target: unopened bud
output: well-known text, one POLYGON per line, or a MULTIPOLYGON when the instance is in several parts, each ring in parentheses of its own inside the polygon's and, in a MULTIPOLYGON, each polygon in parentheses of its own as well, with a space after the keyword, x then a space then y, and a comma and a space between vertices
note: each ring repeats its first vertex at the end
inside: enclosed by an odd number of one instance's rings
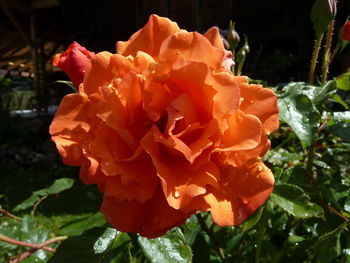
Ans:
POLYGON ((248 43, 248 39, 246 35, 244 35, 244 43, 240 50, 237 52, 236 57, 236 61, 239 62, 244 60, 246 56, 250 51, 250 49, 248 43))
POLYGON ((240 41, 240 38, 238 34, 235 30, 235 22, 234 24, 231 20, 230 22, 230 27, 227 36, 227 40, 232 50, 234 50, 237 46, 240 41))
POLYGON ((350 43, 350 20, 347 20, 347 21, 344 25, 341 30, 342 30, 341 38, 344 40, 349 41, 350 43))
POLYGON ((336 0, 316 0, 312 8, 311 13, 311 20, 313 24, 314 29, 318 35, 319 35, 327 31, 330 23, 334 18, 336 15, 337 7, 336 9, 336 4, 337 4, 336 0))

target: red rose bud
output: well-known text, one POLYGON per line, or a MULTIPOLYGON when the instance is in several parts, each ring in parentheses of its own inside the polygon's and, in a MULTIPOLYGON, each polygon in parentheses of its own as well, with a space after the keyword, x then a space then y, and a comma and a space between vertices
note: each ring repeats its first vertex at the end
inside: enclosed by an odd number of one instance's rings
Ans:
POLYGON ((95 53, 87 50, 85 47, 83 47, 78 43, 74 41, 68 48, 65 52, 61 53, 55 55, 53 61, 53 65, 58 67, 64 71, 68 75, 70 79, 73 83, 75 87, 79 87, 79 86, 83 81, 85 70, 92 57, 96 54, 95 53))
POLYGON ((342 38, 343 40, 350 41, 350 20, 348 20, 343 27, 342 38))
POLYGON ((311 20, 313 24, 314 28, 314 29, 318 35, 322 34, 328 30, 329 23, 333 20, 336 14, 337 9, 336 8, 336 0, 316 0, 312 8, 311 13, 311 20))

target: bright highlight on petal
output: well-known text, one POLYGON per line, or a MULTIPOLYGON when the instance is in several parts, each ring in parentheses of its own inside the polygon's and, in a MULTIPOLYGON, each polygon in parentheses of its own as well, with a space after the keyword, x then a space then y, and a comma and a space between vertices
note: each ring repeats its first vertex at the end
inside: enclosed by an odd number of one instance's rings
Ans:
POLYGON ((278 113, 276 97, 272 90, 248 83, 248 77, 236 77, 229 70, 231 65, 229 52, 225 50, 217 27, 211 28, 203 35, 182 30, 173 21, 152 14, 147 24, 127 41, 117 43, 117 54, 102 52, 95 55, 90 59, 78 94, 67 95, 62 101, 50 128, 51 135, 65 163, 81 167, 80 177, 87 184, 97 184, 104 197, 101 210, 110 224, 121 231, 137 233, 152 238, 160 236, 173 227, 183 223, 189 216, 198 211, 210 211, 214 222, 222 227, 240 224, 264 202, 273 190, 274 178, 270 170, 260 160, 271 145, 266 135, 278 129, 278 113))

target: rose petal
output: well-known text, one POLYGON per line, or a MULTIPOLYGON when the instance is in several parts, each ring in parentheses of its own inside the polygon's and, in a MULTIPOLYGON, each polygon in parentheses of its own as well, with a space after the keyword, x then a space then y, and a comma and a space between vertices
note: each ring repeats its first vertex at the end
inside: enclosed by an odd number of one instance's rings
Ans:
POLYGON ((79 94, 69 94, 63 98, 60 105, 50 126, 49 131, 62 157, 65 164, 77 166, 81 164, 82 158, 81 144, 87 141, 90 137, 89 132, 94 122, 91 113, 92 109, 88 99, 86 96, 79 94))
POLYGON ((140 202, 143 203, 152 198, 159 184, 159 180, 156 175, 156 171, 154 167, 150 158, 142 158, 144 159, 125 162, 116 162, 121 175, 113 176, 108 176, 105 191, 105 195, 115 197, 119 202, 125 199, 129 201, 136 199, 140 202))
POLYGON ((134 199, 131 201, 123 200, 125 201, 119 201, 113 197, 105 196, 103 202, 101 209, 102 212, 105 216, 107 221, 114 227, 121 231, 125 232, 140 233, 140 235, 150 238, 154 238, 165 234, 170 229, 178 225, 183 224, 190 214, 179 211, 174 209, 168 205, 162 191, 158 188, 157 193, 152 200, 150 200, 143 204, 134 199))
POLYGON ((270 170, 260 161, 257 161, 242 168, 229 168, 224 171, 222 169, 222 176, 229 179, 217 189, 208 186, 207 194, 203 195, 203 199, 199 197, 191 203, 187 209, 191 207, 199 209, 201 211, 210 211, 214 222, 220 226, 227 226, 238 225, 242 222, 259 207, 264 203, 273 190, 274 178, 270 170))
POLYGON ((219 148, 214 151, 239 151, 252 149, 258 146, 260 142, 262 130, 262 126, 259 119, 253 115, 244 114, 242 111, 238 111, 228 116, 227 120, 229 128, 225 131, 222 137, 220 148, 219 148))
POLYGON ((205 63, 208 66, 213 69, 218 69, 221 65, 226 52, 223 49, 217 48, 212 45, 207 38, 196 32, 188 32, 184 30, 180 30, 180 31, 168 37, 162 44, 160 49, 159 60, 165 64, 169 64, 173 63, 177 60, 185 60, 205 63))
POLYGON ((180 30, 177 24, 173 22, 166 18, 160 17, 156 15, 151 15, 146 25, 141 29, 135 33, 130 37, 128 41, 117 41, 117 53, 126 56, 130 55, 135 57, 138 51, 142 51, 148 54, 154 58, 157 58, 159 53, 160 47, 165 38, 171 35, 180 30))
POLYGON ((222 49, 224 49, 223 41, 220 34, 219 29, 216 27, 211 27, 204 35, 204 37, 206 37, 214 47, 222 49))
POLYGON ((246 77, 236 77, 235 79, 239 84, 241 91, 241 96, 244 100, 240 103, 240 108, 243 112, 257 116, 262 122, 264 131, 269 134, 277 129, 279 125, 278 116, 277 98, 273 91, 269 89, 264 88, 260 85, 251 84, 249 85, 246 77))
POLYGON ((169 205, 177 209, 187 205, 193 197, 206 193, 205 186, 208 184, 212 185, 216 188, 219 175, 218 167, 214 163, 210 162, 204 164, 194 171, 190 163, 183 159, 172 156, 161 150, 160 145, 155 140, 153 135, 150 133, 144 137, 141 143, 146 152, 150 155, 157 170, 157 174, 161 181, 163 189, 169 205))

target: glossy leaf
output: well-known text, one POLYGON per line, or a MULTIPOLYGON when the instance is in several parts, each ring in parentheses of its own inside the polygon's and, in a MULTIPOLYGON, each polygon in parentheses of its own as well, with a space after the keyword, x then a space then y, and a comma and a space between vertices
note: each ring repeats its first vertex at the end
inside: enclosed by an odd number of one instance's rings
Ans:
POLYGON ((78 221, 65 226, 59 230, 59 234, 63 235, 74 236, 78 236, 80 235, 87 230, 97 227, 99 227, 103 226, 106 222, 104 217, 102 213, 98 212, 95 215, 82 219, 78 221))
POLYGON ((335 135, 338 136, 344 140, 344 141, 349 142, 350 142, 350 123, 342 122, 340 122, 332 126, 328 127, 328 131, 329 131, 335 135))
MULTIPOLYGON (((21 221, 17 221, 12 219, 9 219, 0 223, 0 233, 11 238, 22 241, 35 244, 39 244, 49 239, 50 237, 50 231, 46 227, 42 226, 41 222, 36 218, 31 216, 25 215, 21 221)), ((51 253, 44 250, 38 250, 29 257, 24 262, 46 262, 51 254, 51 253)), ((21 247, 15 245, 0 241, 0 251, 7 251, 7 254, 13 256, 18 256, 18 253, 15 252, 22 249, 26 250, 30 249, 21 247)))
POLYGON ((76 263, 99 262, 103 256, 102 254, 95 254, 94 247, 95 242, 101 235, 105 230, 101 228, 95 228, 85 232, 79 236, 71 237, 61 243, 61 244, 52 258, 47 262, 52 263, 72 262, 76 263))
POLYGON ((139 235, 138 241, 146 256, 150 262, 157 263, 180 263, 191 262, 192 258, 192 252, 190 247, 185 243, 185 239, 180 229, 176 227, 175 231, 169 232, 165 235, 161 237, 153 239, 148 239, 139 235))
POLYGON ((263 212, 263 206, 258 209, 244 221, 241 225, 242 231, 247 231, 255 226, 259 221, 263 212))
POLYGON ((348 73, 345 73, 336 78, 336 81, 338 89, 344 90, 345 91, 349 91, 350 89, 350 72, 346 72, 348 73))
POLYGON ((346 224, 342 224, 337 228, 330 232, 325 234, 319 238, 317 245, 316 252, 317 250, 317 256, 318 260, 322 263, 335 262, 335 258, 339 256, 341 252, 340 236, 341 234, 344 230, 346 226, 346 224))
POLYGON ((345 111, 341 112, 333 112, 333 119, 337 122, 345 121, 349 121, 350 123, 350 111, 345 111))
POLYGON ((45 188, 40 190, 34 191, 30 197, 18 205, 12 210, 14 211, 18 211, 23 210, 32 206, 41 198, 48 195, 57 194, 72 187, 74 183, 74 179, 68 178, 61 178, 56 180, 55 180, 53 184, 48 188, 45 188))
POLYGON ((186 224, 183 225, 183 232, 185 239, 186 244, 190 245, 191 246, 195 241, 197 236, 201 230, 200 224, 199 224, 198 220, 195 215, 192 215, 188 220, 187 218, 186 224))
POLYGON ((115 229, 111 228, 107 228, 105 231, 98 239, 95 243, 94 246, 94 250, 96 254, 99 254, 105 252, 108 247, 112 242, 117 235, 118 233, 119 232, 115 229))
POLYGON ((63 178, 55 180, 53 184, 48 188, 47 193, 47 194, 51 195, 52 194, 57 194, 72 187, 74 183, 74 179, 70 178, 63 178))
MULTIPOLYGON (((307 148, 314 143, 316 139, 316 135, 319 123, 320 116, 318 111, 313 103, 309 97, 311 96, 312 92, 306 92, 304 87, 308 87, 303 83, 294 83, 287 85, 279 95, 278 105, 280 112, 280 119, 288 124, 293 130, 296 134, 300 140, 304 148, 307 148), (303 93, 304 91, 308 96, 303 93)), ((313 87, 313 89, 317 87, 313 87)))
POLYGON ((310 197, 299 187, 294 185, 288 184, 279 184, 281 185, 276 185, 274 191, 271 195, 271 200, 277 205, 289 213, 296 217, 300 218, 304 218, 321 216, 323 213, 322 207, 310 202, 310 197))

